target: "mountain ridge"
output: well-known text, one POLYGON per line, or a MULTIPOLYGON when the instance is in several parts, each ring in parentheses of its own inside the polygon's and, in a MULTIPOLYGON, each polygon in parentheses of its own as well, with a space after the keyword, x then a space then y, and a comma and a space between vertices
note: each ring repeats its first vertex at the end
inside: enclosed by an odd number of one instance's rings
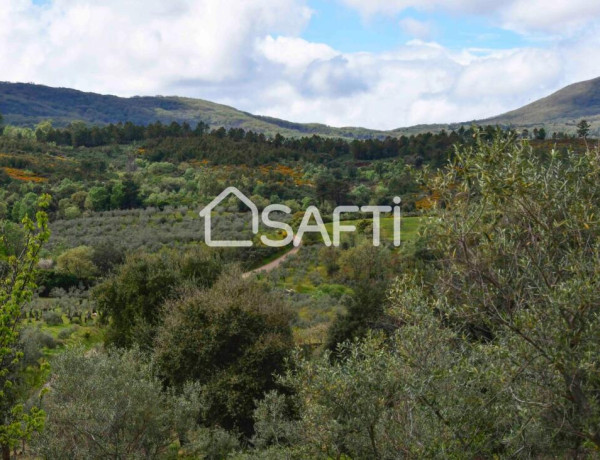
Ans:
POLYGON ((333 127, 318 123, 300 123, 246 112, 226 105, 200 99, 175 96, 135 96, 127 98, 82 91, 69 88, 58 88, 30 83, 0 82, 0 111, 7 123, 19 126, 34 126, 41 121, 50 119, 59 127, 78 120, 91 124, 105 124, 129 121, 139 124, 147 124, 157 121, 168 123, 175 121, 193 124, 203 121, 212 127, 241 128, 271 135, 278 133, 290 137, 304 136, 313 134, 352 139, 380 138, 388 136, 396 137, 430 131, 451 130, 474 123, 498 125, 518 129, 544 127, 548 133, 563 131, 570 133, 575 131, 575 126, 580 119, 585 118, 592 124, 591 133, 597 135, 600 131, 600 78, 571 84, 545 97, 517 109, 486 119, 446 124, 424 124, 390 130, 378 130, 359 127, 333 127))

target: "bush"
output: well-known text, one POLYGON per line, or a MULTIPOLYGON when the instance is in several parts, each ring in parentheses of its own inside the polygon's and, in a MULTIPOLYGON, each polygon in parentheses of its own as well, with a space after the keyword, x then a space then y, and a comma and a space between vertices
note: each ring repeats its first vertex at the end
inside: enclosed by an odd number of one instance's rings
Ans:
POLYGON ((49 296, 52 290, 59 288, 65 291, 78 286, 81 281, 77 274, 63 273, 53 270, 41 270, 37 272, 36 283, 40 288, 39 293, 40 297, 45 297, 49 296))
POLYGON ((94 288, 92 295, 97 302, 98 308, 104 318, 111 320, 106 336, 107 343, 123 347, 128 347, 137 344, 147 349, 152 348, 156 326, 160 323, 163 303, 175 294, 186 283, 202 286, 210 286, 218 276, 222 265, 210 252, 197 249, 188 251, 183 255, 178 252, 164 250, 157 254, 138 254, 130 255, 122 266, 104 282, 94 288))
POLYGON ((189 434, 189 438, 183 447, 183 452, 191 458, 213 459, 215 460, 228 458, 228 456, 237 450, 241 448, 239 440, 235 434, 218 427, 216 428, 198 428, 189 434))
POLYGON ((72 327, 70 328, 61 330, 58 334, 58 338, 62 340, 68 339, 75 331, 76 333, 76 328, 72 327))
POLYGON ((94 252, 92 248, 87 246, 80 246, 66 251, 57 258, 57 270, 60 272, 80 277, 81 278, 88 279, 94 277, 99 271, 92 261, 94 252))
POLYGON ((44 458, 157 458, 166 453, 178 434, 185 438, 185 432, 194 426, 194 419, 199 409, 193 392, 185 390, 180 397, 164 391, 161 383, 152 374, 150 366, 138 351, 102 353, 96 352, 84 354, 83 350, 72 349, 60 354, 53 362, 53 373, 50 390, 43 400, 43 407, 49 415, 44 432, 32 440, 35 454, 44 458))
POLYGON ((20 342, 24 356, 22 362, 25 366, 30 365, 34 365, 42 356, 42 349, 45 348, 52 349, 56 348, 57 344, 54 338, 49 334, 40 330, 39 328, 27 327, 22 330, 20 334, 20 342))
POLYGON ((47 312, 43 312, 42 317, 43 320, 47 325, 52 326, 62 325, 63 324, 63 320, 61 315, 60 314, 53 311, 45 311, 47 312))
POLYGON ((168 303, 164 324, 159 330, 157 337, 155 355, 161 374, 169 385, 180 387, 190 380, 202 383, 203 423, 210 427, 220 426, 250 436, 253 430, 252 414, 257 400, 267 391, 277 388, 274 374, 282 371, 285 361, 293 346, 290 324, 291 314, 283 305, 281 300, 250 280, 243 279, 240 272, 232 272, 222 277, 211 289, 200 291, 191 291, 181 299, 168 303))

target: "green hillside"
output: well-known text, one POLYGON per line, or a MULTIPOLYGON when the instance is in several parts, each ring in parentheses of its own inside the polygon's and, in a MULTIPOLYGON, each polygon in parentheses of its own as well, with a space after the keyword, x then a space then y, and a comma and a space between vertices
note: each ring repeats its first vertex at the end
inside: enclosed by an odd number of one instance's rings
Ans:
POLYGON ((501 125, 518 129, 544 127, 548 133, 563 131, 570 134, 574 133, 577 122, 585 118, 590 122, 592 135, 600 135, 600 78, 568 86, 544 98, 513 111, 487 119, 446 124, 426 124, 381 131, 357 127, 344 127, 338 128, 316 123, 297 123, 276 118, 251 114, 228 106, 199 99, 170 96, 139 96, 128 98, 84 92, 66 88, 56 88, 32 84, 0 82, 0 111, 8 123, 19 126, 33 126, 44 120, 50 119, 58 126, 64 126, 77 119, 90 124, 105 124, 130 121, 136 124, 148 124, 157 121, 168 123, 174 121, 195 124, 201 120, 212 127, 241 128, 271 135, 278 133, 287 137, 316 135, 354 139, 381 138, 457 129, 462 126, 467 127, 474 123, 481 125, 501 125))
POLYGON ((105 124, 129 121, 138 124, 148 124, 157 121, 168 123, 174 121, 194 124, 200 121, 207 123, 212 127, 239 128, 267 134, 279 134, 291 137, 315 134, 338 137, 357 138, 384 137, 388 133, 361 128, 334 128, 320 124, 300 124, 274 118, 253 115, 228 106, 198 99, 171 96, 139 97, 123 98, 115 96, 90 93, 64 88, 53 88, 42 85, 0 82, 0 110, 7 123, 20 126, 33 126, 43 120, 52 119, 55 125, 63 126, 75 120, 79 120, 92 124, 105 124))
POLYGON ((519 127, 526 127, 545 126, 548 132, 559 131, 574 132, 576 123, 582 119, 588 120, 592 126, 591 132, 596 135, 600 133, 600 77, 590 80, 581 82, 570 85, 544 98, 538 100, 523 107, 492 118, 481 120, 479 123, 509 125, 519 127))

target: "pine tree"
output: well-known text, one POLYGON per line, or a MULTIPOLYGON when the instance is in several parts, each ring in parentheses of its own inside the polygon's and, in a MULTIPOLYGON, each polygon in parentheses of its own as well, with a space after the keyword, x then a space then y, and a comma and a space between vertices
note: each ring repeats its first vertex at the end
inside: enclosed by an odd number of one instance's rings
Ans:
POLYGON ((589 135, 590 129, 590 124, 585 120, 581 120, 577 125, 577 136, 585 139, 589 135))

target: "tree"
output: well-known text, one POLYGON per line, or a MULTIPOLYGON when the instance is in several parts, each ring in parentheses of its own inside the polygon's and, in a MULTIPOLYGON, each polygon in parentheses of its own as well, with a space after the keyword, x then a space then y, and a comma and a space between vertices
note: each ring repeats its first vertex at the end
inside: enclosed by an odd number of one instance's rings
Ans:
POLYGON ((35 129, 36 139, 40 142, 42 142, 48 139, 48 135, 49 133, 53 128, 52 123, 50 120, 46 120, 41 122, 36 125, 35 129))
POLYGON ((98 268, 93 264, 94 249, 88 246, 81 246, 69 249, 60 255, 57 259, 57 270, 60 272, 72 275, 84 279, 92 279, 98 272, 98 268))
POLYGON ((44 407, 49 414, 47 426, 43 433, 35 439, 33 447, 36 453, 45 458, 156 458, 166 453, 170 445, 194 427, 194 420, 200 409, 194 386, 187 387, 179 397, 168 391, 163 391, 162 383, 153 375, 151 363, 138 350, 122 351, 113 350, 105 354, 98 351, 88 352, 78 349, 70 349, 60 354, 53 362, 53 372, 48 394, 44 399, 44 407))
POLYGON ((116 267, 124 262, 125 256, 125 250, 120 246, 108 239, 103 239, 93 246, 92 262, 99 271, 101 275, 107 275, 116 267))
POLYGON ((581 120, 577 125, 577 136, 586 139, 589 134, 591 125, 585 120, 581 120))
POLYGON ((253 432, 252 414, 255 408, 255 401, 262 398, 264 393, 277 388, 274 375, 283 371, 285 359, 290 355, 293 343, 290 325, 291 315, 279 298, 268 292, 260 285, 242 277, 240 272, 235 271, 221 277, 210 290, 192 290, 180 299, 169 302, 166 308, 169 314, 164 317, 164 323, 157 334, 155 356, 161 374, 169 385, 179 388, 189 381, 199 382, 202 386, 201 398, 203 403, 202 424, 211 427, 218 426, 231 430, 236 430, 248 436, 253 432))
POLYGON ((121 181, 117 181, 112 184, 110 198, 110 209, 122 209, 125 197, 125 196, 123 183, 121 181))
POLYGON ((271 396, 259 404, 256 412, 259 444, 265 444, 265 437, 275 438, 280 446, 290 445, 284 454, 297 453, 292 458, 436 458, 442 451, 447 458, 487 458, 504 451, 498 449, 507 438, 496 438, 501 432, 496 427, 506 425, 512 414, 502 411, 505 395, 487 405, 481 404, 485 397, 481 390, 494 393, 500 385, 494 370, 495 363, 468 349, 456 349, 452 344, 460 337, 444 326, 424 307, 420 312, 413 312, 413 321, 389 340, 379 336, 370 336, 361 342, 343 344, 336 353, 346 358, 332 360, 330 354, 312 360, 296 356, 296 369, 286 374, 281 383, 291 389, 292 396, 282 404, 282 394, 276 399, 271 396), (299 413, 296 418, 287 407, 297 407, 299 413), (482 373, 476 374, 471 370, 475 364, 482 373))
POLYGON ((165 251, 155 254, 134 254, 127 257, 125 263, 103 282, 95 287, 92 293, 103 319, 110 323, 105 338, 107 343, 122 347, 129 347, 136 344, 144 348, 151 348, 156 328, 161 319, 163 302, 175 295, 180 287, 186 283, 191 283, 201 287, 210 286, 220 274, 221 263, 210 252, 199 249, 187 251, 184 255, 174 251, 165 251))
POLYGON ((597 397, 600 387, 598 351, 600 347, 598 306, 600 302, 600 290, 598 286, 600 226, 596 217, 600 212, 600 164, 596 153, 588 151, 580 156, 561 155, 557 152, 534 154, 529 147, 519 146, 500 136, 491 143, 478 142, 476 150, 458 152, 455 165, 436 176, 430 185, 441 193, 440 206, 434 214, 439 225, 430 228, 431 248, 438 255, 439 273, 430 287, 433 298, 448 299, 443 311, 448 324, 465 331, 472 340, 488 343, 490 352, 494 347, 505 352, 502 365, 506 390, 514 395, 511 406, 523 413, 514 430, 537 426, 544 441, 557 450, 570 449, 575 452, 587 447, 600 447, 600 403, 597 397))
POLYGON ((113 209, 129 209, 136 208, 140 203, 138 195, 138 188, 130 175, 127 175, 123 180, 114 182, 112 188, 110 198, 110 207, 113 209))
POLYGON ((336 351, 338 347, 342 343, 364 338, 370 330, 383 329, 386 323, 384 315, 388 284, 384 280, 369 282, 360 282, 354 288, 354 292, 348 303, 346 312, 337 315, 328 330, 327 340, 325 346, 329 351, 336 351))
POLYGON ((134 181, 131 175, 127 174, 124 178, 122 183, 123 185, 123 200, 120 206, 127 209, 132 209, 138 207, 140 204, 139 191, 139 187, 134 181))
MULTIPOLYGON (((39 210, 36 214, 36 223, 26 216, 22 219, 25 232, 25 250, 18 255, 12 255, 8 257, 1 273, 0 286, 0 423, 0 444, 4 460, 10 460, 10 449, 24 439, 29 439, 32 433, 42 428, 44 419, 44 412, 34 407, 27 413, 23 405, 17 401, 14 389, 14 371, 23 355, 18 349, 18 339, 22 316, 22 306, 30 299, 35 288, 34 280, 35 270, 43 243, 47 241, 49 236, 47 215, 41 210, 49 206, 50 196, 44 195, 39 200, 39 210)), ((2 247, 8 244, 3 238, 2 247)))
POLYGON ((101 186, 95 186, 90 188, 90 189, 85 200, 85 207, 90 210, 95 211, 103 211, 108 209, 110 201, 110 196, 108 192, 105 187, 101 186))
POLYGON ((13 204, 11 216, 13 221, 17 222, 21 222, 24 217, 28 217, 29 219, 33 219, 38 208, 37 204, 39 197, 34 192, 29 192, 18 201, 13 204))
POLYGON ((536 139, 541 140, 545 140, 547 135, 546 131, 542 126, 537 132, 536 139))
POLYGON ((337 354, 343 359, 300 360, 281 382, 292 389, 291 405, 298 408, 297 415, 283 415, 276 398, 267 398, 257 412, 258 435, 282 438, 287 453, 305 448, 304 457, 316 456, 362 458, 436 457, 441 451, 445 457, 491 458, 496 457, 593 457, 600 446, 600 402, 597 397, 600 387, 600 290, 598 286, 600 235, 600 161, 595 151, 576 156, 536 151, 499 132, 490 141, 478 137, 474 147, 457 150, 453 164, 425 179, 428 187, 438 192, 440 198, 425 225, 423 241, 430 254, 413 274, 401 276, 390 293, 387 314, 397 330, 388 337, 369 337, 363 342, 346 344, 337 354), (276 431, 274 422, 286 428, 285 437, 276 431))
POLYGON ((347 277, 351 283, 354 291, 348 303, 346 312, 337 315, 329 329, 326 345, 327 350, 335 351, 339 344, 348 341, 365 337, 369 330, 381 329, 385 327, 384 311, 389 283, 388 279, 392 269, 392 259, 389 249, 382 247, 375 247, 369 242, 364 242, 358 246, 344 251, 338 260, 340 275, 347 277))
POLYGON ((364 282, 381 281, 386 279, 392 268, 392 256, 389 250, 383 246, 379 247, 373 246, 372 242, 368 240, 355 247, 343 252, 339 259, 340 271, 342 275, 354 283, 364 282))

